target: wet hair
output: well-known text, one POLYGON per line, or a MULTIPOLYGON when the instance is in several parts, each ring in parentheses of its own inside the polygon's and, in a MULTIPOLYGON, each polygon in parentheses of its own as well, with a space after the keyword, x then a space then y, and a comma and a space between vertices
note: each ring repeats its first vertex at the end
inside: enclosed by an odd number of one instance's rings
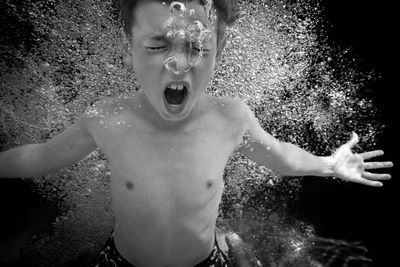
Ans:
MULTIPOLYGON (((232 25, 236 21, 239 16, 238 0, 213 0, 213 4, 217 12, 217 19, 218 17, 217 26, 217 39, 220 40, 225 37, 225 33, 226 25, 232 25)), ((120 19, 124 30, 127 35, 130 36, 130 32, 129 32, 134 21, 134 11, 138 3, 149 0, 119 0, 120 19)), ((201 4, 205 4, 207 2, 204 0, 199 0, 201 4)), ((157 1, 162 2, 162 0, 152 0, 157 1)), ((194 0, 186 0, 190 2, 194 0)), ((169 2, 168 0, 164 2, 169 2)))

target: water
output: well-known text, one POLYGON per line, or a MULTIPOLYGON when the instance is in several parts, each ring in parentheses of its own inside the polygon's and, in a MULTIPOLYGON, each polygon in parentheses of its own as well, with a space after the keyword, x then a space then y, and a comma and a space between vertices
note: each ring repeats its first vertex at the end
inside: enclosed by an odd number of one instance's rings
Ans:
MULTIPOLYGON (((362 61, 351 44, 330 37, 331 31, 325 8, 325 2, 303 0, 295 3, 277 0, 242 3, 242 14, 236 26, 228 30, 228 44, 208 94, 241 98, 249 104, 266 130, 282 140, 293 142, 312 152, 326 154, 348 138, 351 131, 356 130, 362 138, 358 149, 368 149, 377 146, 389 119, 381 116, 371 93, 372 87, 383 91, 380 72, 362 61)), ((373 266, 379 257, 388 258, 388 251, 381 257, 378 253, 386 242, 384 237, 393 234, 382 221, 395 226, 391 217, 383 211, 391 200, 386 187, 379 192, 333 181, 295 178, 287 179, 234 153, 224 174, 226 186, 218 222, 220 232, 237 232, 250 252, 266 266, 345 266, 348 258, 347 266, 373 266), (365 248, 376 252, 367 253, 365 248)), ((54 10, 41 9, 34 3, 26 4, 33 12, 27 14, 34 30, 41 29, 35 37, 26 32, 23 39, 33 43, 30 48, 24 42, 10 45, 3 35, 2 43, 8 43, 6 52, 2 51, 1 100, 1 136, 7 146, 45 140, 63 129, 97 99, 120 94, 131 94, 135 79, 124 70, 118 54, 117 27, 115 20, 108 12, 113 9, 110 2, 87 1, 75 6, 66 1, 58 4, 54 10), (64 27, 55 27, 60 20, 64 21, 64 27), (34 14, 45 14, 46 21, 34 14)), ((33 208, 35 215, 43 211, 47 218, 29 217, 43 231, 35 237, 22 236, 23 249, 18 252, 14 249, 11 256, 20 255, 20 259, 28 259, 38 266, 66 266, 75 262, 83 262, 102 245, 112 227, 109 193, 109 167, 103 154, 97 152, 72 167, 35 181, 35 189, 47 202, 57 206, 57 212, 33 208)), ((375 49, 386 50, 376 37, 362 43, 372 42, 375 49)), ((9 217, 18 216, 10 209, 9 217)), ((28 235, 32 234, 39 228, 32 228, 28 235)), ((375 27, 373 32, 378 32, 383 28, 375 27)), ((350 9, 349 3, 340 3, 350 9)), ((353 8, 353 14, 357 14, 358 8, 353 8)))
POLYGON ((60 214, 54 206, 49 203, 45 203, 38 193, 33 190, 35 187, 31 182, 23 181, 16 179, 2 179, 0 182, 0 200, 2 213, 3 213, 0 225, 0 261, 6 261, 18 258, 20 247, 29 239, 39 235, 41 231, 46 231, 50 228, 53 221, 60 214))

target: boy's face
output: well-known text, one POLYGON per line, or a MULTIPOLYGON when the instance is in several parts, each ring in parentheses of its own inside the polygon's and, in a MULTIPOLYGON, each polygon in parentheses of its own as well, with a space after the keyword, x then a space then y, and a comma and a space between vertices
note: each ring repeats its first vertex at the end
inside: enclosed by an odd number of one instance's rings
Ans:
MULTIPOLYGON (((174 24, 169 23, 176 17, 171 13, 169 4, 164 4, 158 1, 143 1, 135 8, 135 20, 131 29, 132 38, 131 43, 132 50, 131 61, 138 81, 148 101, 151 105, 164 120, 171 121, 177 121, 185 119, 191 112, 203 95, 212 77, 216 63, 217 47, 216 30, 211 31, 211 37, 202 41, 203 51, 201 55, 197 46, 187 39, 176 37, 171 37, 171 29, 187 29, 178 23, 174 24), (198 62, 195 66, 194 61, 198 62)), ((187 2, 185 8, 194 14, 194 20, 200 21, 206 29, 208 22, 204 6, 197 1, 187 2)))

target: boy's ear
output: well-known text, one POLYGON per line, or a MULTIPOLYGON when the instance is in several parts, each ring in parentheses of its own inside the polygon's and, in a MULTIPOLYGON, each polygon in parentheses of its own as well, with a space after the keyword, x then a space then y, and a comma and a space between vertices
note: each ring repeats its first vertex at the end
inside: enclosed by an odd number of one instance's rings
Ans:
POLYGON ((226 38, 224 35, 219 41, 218 43, 216 57, 216 63, 214 68, 215 70, 218 66, 222 56, 222 53, 226 44, 226 38))
POLYGON ((129 65, 127 66, 132 66, 133 56, 131 45, 131 41, 129 37, 126 34, 123 28, 120 28, 120 33, 121 47, 123 59, 124 64, 129 65))

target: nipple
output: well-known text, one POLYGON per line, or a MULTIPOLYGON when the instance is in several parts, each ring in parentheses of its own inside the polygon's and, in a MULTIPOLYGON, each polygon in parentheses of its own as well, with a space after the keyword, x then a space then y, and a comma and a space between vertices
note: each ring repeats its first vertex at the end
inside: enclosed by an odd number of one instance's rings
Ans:
POLYGON ((125 183, 126 188, 131 191, 134 189, 134 186, 132 182, 129 181, 125 183))

